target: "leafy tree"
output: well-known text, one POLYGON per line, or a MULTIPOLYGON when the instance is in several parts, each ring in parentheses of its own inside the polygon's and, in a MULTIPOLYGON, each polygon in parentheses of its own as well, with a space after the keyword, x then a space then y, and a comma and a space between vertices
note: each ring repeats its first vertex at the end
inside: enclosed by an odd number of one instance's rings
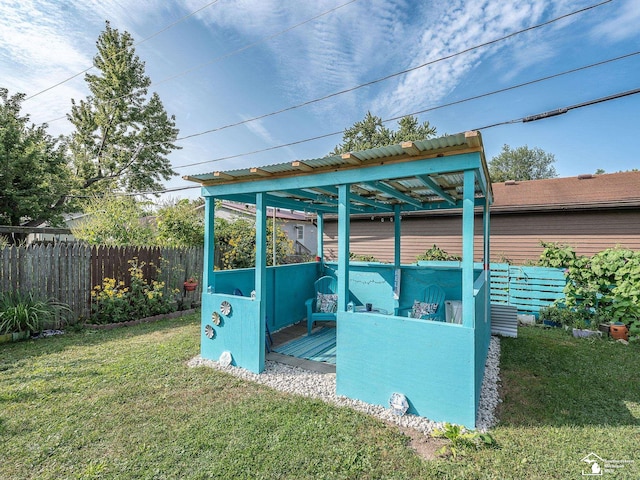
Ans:
MULTIPOLYGON (((256 238, 255 223, 245 219, 230 221, 220 218, 215 218, 215 248, 220 254, 222 269, 243 268, 250 268, 255 266, 256 238)), ((276 261, 280 264, 292 251, 292 243, 281 229, 276 226, 276 261)), ((273 223, 272 219, 267 219, 267 265, 273 264, 272 255, 273 250, 272 233, 273 223)))
POLYGON ((78 178, 78 188, 96 193, 115 190, 132 191, 158 190, 162 188, 161 180, 166 180, 175 174, 167 157, 170 152, 178 147, 174 144, 179 131, 175 126, 175 117, 167 114, 159 97, 155 92, 147 99, 148 88, 151 82, 145 71, 144 64, 135 53, 133 37, 127 32, 121 33, 106 21, 106 28, 96 42, 98 52, 94 59, 94 66, 100 73, 84 76, 91 93, 85 100, 72 101, 72 108, 68 118, 75 128, 69 140, 69 146, 73 159, 73 169, 78 178))
POLYGON ((153 245, 154 230, 144 218, 149 214, 144 204, 129 196, 113 196, 111 197, 95 197, 86 203, 83 210, 86 214, 83 221, 71 230, 75 237, 92 245, 135 246, 153 245))
POLYGON ((192 201, 186 199, 182 199, 174 203, 165 205, 158 210, 156 217, 157 237, 156 241, 160 246, 175 247, 203 246, 204 242, 204 216, 202 206, 204 202, 200 199, 192 201))
POLYGON ((493 182, 501 182, 509 180, 534 180, 558 177, 556 171, 553 165, 555 158, 553 154, 547 153, 537 147, 530 149, 526 145, 513 149, 508 145, 504 144, 500 154, 492 159, 489 163, 489 173, 493 182))
POLYGON ((338 154, 395 144, 405 141, 421 140, 430 138, 436 135, 436 128, 431 126, 427 120, 420 125, 416 117, 408 116, 404 117, 398 121, 398 130, 394 131, 384 126, 381 118, 368 112, 362 121, 355 122, 353 126, 345 130, 342 143, 336 146, 330 155, 338 154))
POLYGON ((46 125, 36 126, 29 123, 29 116, 20 114, 24 94, 17 94, 10 97, 6 88, 0 88, 0 224, 16 226, 27 224, 36 219, 56 224, 61 223, 62 206, 51 207, 61 195, 65 194, 70 186, 70 178, 63 149, 59 142, 46 133, 46 125))

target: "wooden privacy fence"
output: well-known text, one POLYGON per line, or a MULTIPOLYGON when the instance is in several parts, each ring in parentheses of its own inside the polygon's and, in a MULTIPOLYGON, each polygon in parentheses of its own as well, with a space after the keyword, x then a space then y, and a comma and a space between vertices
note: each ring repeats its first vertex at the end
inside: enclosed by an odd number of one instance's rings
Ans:
POLYGON ((21 247, 11 246, 0 249, 0 291, 5 292, 16 290, 22 293, 32 292, 41 298, 51 298, 67 304, 78 318, 87 318, 89 314, 89 296, 91 288, 90 279, 90 266, 91 248, 77 244, 59 244, 55 245, 21 247))
POLYGON ((88 319, 91 313, 90 294, 93 287, 102 284, 104 278, 114 278, 129 285, 130 278, 129 269, 133 260, 142 266, 143 276, 146 280, 157 280, 165 283, 165 294, 170 294, 173 289, 178 289, 182 292, 184 281, 193 276, 199 283, 197 290, 189 294, 198 299, 201 292, 201 275, 203 260, 203 249, 199 247, 183 249, 173 249, 154 247, 91 247, 78 244, 61 243, 54 245, 35 245, 24 247, 9 246, 0 249, 0 292, 16 290, 23 293, 32 292, 43 298, 52 298, 69 305, 77 319, 88 319))
POLYGON ((491 263, 491 303, 515 306, 520 313, 533 314, 537 315, 541 308, 549 306, 556 300, 564 298, 564 288, 566 284, 566 278, 563 269, 556 268, 536 267, 515 266, 507 264, 495 264, 491 263))

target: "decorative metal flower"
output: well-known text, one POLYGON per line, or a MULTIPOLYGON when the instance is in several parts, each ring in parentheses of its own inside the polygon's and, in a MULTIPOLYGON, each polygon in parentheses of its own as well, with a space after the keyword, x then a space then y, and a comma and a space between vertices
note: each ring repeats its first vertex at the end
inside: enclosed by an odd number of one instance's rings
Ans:
POLYGON ((213 312, 212 315, 212 321, 216 326, 220 325, 221 319, 220 315, 216 312, 213 312))
POLYGON ((227 301, 223 301, 220 306, 221 313, 226 316, 228 316, 231 312, 232 308, 231 304, 227 301))
POLYGON ((205 328, 205 334, 207 338, 212 339, 214 338, 215 334, 215 332, 212 326, 210 325, 206 325, 205 328))

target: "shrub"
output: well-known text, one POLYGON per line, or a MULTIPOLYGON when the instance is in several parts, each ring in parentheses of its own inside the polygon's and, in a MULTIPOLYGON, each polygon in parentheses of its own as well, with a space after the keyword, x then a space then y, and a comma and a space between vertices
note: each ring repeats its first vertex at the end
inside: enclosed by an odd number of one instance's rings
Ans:
POLYGON ((30 331, 31 332, 39 332, 46 326, 58 324, 67 319, 71 311, 67 305, 52 299, 42 299, 33 294, 33 292, 23 293, 13 291, 0 294, 0 334, 30 331))
POLYGON ((564 267, 568 282, 564 290, 566 306, 570 309, 590 312, 600 319, 606 318, 610 321, 632 324, 640 323, 640 252, 617 247, 604 250, 591 257, 577 256, 570 246, 542 242, 544 249, 540 259, 541 266, 564 267))
POLYGON ((358 254, 351 252, 349 254, 349 259, 353 261, 370 262, 379 262, 379 261, 375 256, 369 255, 358 254))
POLYGON ((462 257, 451 254, 449 254, 445 251, 441 249, 434 244, 434 245, 423 254, 419 255, 417 258, 418 261, 460 261, 462 257))
MULTIPOLYGON (((95 286, 91 293, 92 299, 92 322, 97 323, 118 323, 171 312, 176 310, 177 305, 173 297, 164 294, 165 283, 156 280, 146 281, 143 275, 144 262, 138 262, 137 257, 129 261, 130 287, 126 287, 123 281, 117 281, 113 278, 104 278, 102 284, 95 286)), ((173 293, 177 294, 181 291, 174 288, 173 293)), ((160 274, 160 270, 156 268, 156 272, 160 274)))

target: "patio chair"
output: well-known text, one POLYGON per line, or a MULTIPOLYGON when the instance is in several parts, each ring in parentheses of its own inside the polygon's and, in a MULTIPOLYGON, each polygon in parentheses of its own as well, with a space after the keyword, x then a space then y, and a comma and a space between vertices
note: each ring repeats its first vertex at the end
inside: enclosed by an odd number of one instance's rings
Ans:
POLYGON ((321 321, 336 321, 337 301, 337 284, 335 278, 328 276, 323 276, 314 282, 315 297, 305 301, 307 312, 307 321, 308 335, 310 335, 314 322, 321 321))
POLYGON ((426 288, 422 299, 415 300, 414 303, 408 313, 409 318, 425 319, 437 321, 445 321, 443 313, 445 305, 445 293, 443 289, 436 285, 431 285, 426 288))

